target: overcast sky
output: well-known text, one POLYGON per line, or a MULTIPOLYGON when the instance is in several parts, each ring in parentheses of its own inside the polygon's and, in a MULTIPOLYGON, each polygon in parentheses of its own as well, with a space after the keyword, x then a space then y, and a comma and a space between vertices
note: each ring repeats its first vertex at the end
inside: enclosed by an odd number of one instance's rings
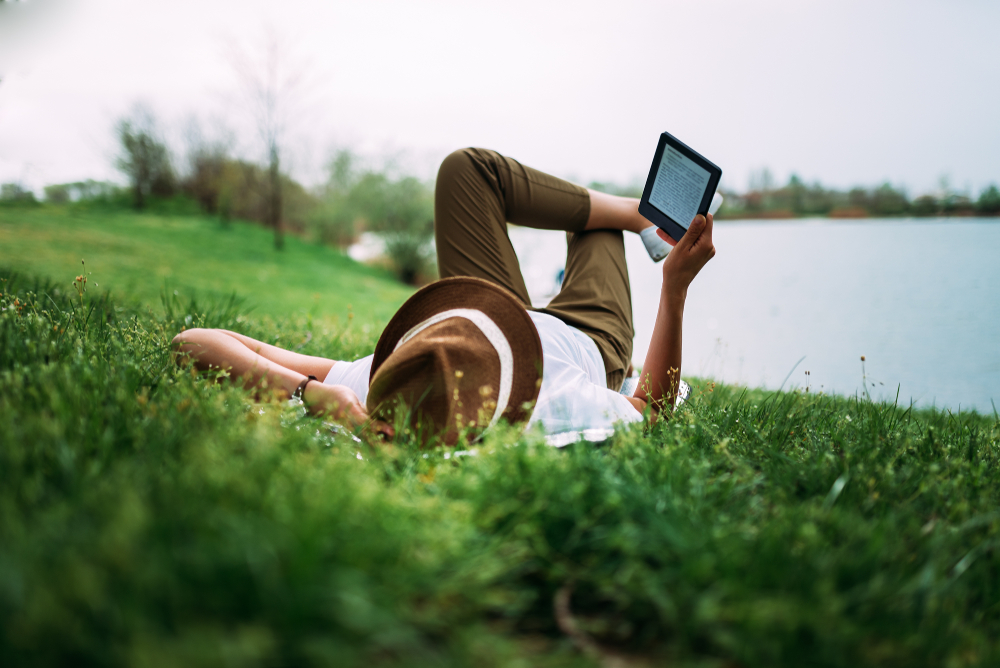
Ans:
POLYGON ((303 82, 291 110, 287 165, 302 179, 313 182, 333 148, 344 145, 372 155, 405 152, 410 167, 426 176, 449 150, 469 144, 494 148, 538 168, 581 181, 644 179, 660 131, 668 130, 723 168, 723 186, 744 190, 751 173, 767 165, 781 182, 792 173, 836 187, 892 181, 917 194, 935 188, 942 176, 976 196, 988 182, 1000 182, 1000 3, 992 0, 891 1, 717 0, 643 2, 455 1, 256 1, 33 0, 0 4, 0 181, 20 180, 30 187, 85 178, 121 178, 113 170, 113 122, 139 100, 155 110, 179 150, 185 121, 192 114, 233 127, 243 153, 259 151, 232 66, 233 43, 259 55, 268 29, 283 40, 285 62, 304 66, 303 82))

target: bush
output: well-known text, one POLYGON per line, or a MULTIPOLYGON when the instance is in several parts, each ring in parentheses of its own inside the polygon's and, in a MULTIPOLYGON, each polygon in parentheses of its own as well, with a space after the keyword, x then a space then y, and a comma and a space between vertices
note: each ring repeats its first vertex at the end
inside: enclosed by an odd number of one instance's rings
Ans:
POLYGON ((976 209, 979 214, 984 215, 993 216, 1000 215, 1000 192, 996 185, 992 184, 982 192, 976 204, 976 209))
POLYGON ((328 180, 321 192, 321 203, 310 220, 320 239, 334 241, 344 245, 353 241, 361 230, 380 233, 385 241, 386 255, 395 272, 404 282, 411 284, 434 274, 432 242, 434 222, 433 187, 412 176, 395 176, 388 167, 380 171, 359 168, 357 156, 341 150, 330 164, 328 180))
POLYGON ((45 202, 56 204, 64 204, 69 203, 72 199, 70 188, 68 184, 55 184, 55 185, 44 186, 45 202))
POLYGON ((168 198, 176 193, 176 181, 168 150, 159 135, 155 119, 149 111, 137 106, 131 117, 120 119, 116 126, 116 130, 121 146, 121 151, 116 161, 116 166, 130 181, 135 209, 143 209, 148 198, 152 196, 168 198))
MULTIPOLYGON (((223 222, 227 223, 233 219, 241 219, 266 224, 269 202, 267 197, 270 187, 269 176, 264 168, 244 160, 227 160, 222 163, 216 192, 206 197, 215 201, 218 213, 223 222)), ((301 233, 307 229, 317 203, 316 199, 302 186, 286 175, 281 175, 282 227, 301 233)), ((199 187, 208 187, 204 182, 199 187)))
POLYGON ((413 285, 433 280, 430 275, 437 272, 433 265, 433 249, 429 235, 408 230, 387 232, 384 236, 386 256, 389 260, 396 275, 406 284, 413 285))
POLYGON ((936 198, 930 195, 924 195, 915 199, 912 205, 912 212, 915 216, 922 217, 928 217, 937 215, 940 211, 940 207, 936 198))
POLYGON ((386 243, 386 254, 395 272, 404 283, 413 284, 422 276, 430 273, 431 243, 434 222, 432 189, 414 177, 392 179, 384 173, 369 173, 362 176, 352 192, 357 209, 366 221, 368 229, 383 233, 386 243))
POLYGON ((47 202, 59 204, 70 202, 84 204, 92 203, 120 205, 128 201, 128 197, 116 183, 91 180, 49 185, 44 190, 47 202))
POLYGON ((31 205, 37 203, 33 192, 25 188, 19 183, 8 183, 0 184, 0 202, 5 204, 24 205, 31 205))
POLYGON ((909 203, 906 195, 903 191, 894 189, 889 183, 885 183, 874 190, 871 195, 871 202, 870 211, 874 214, 880 216, 892 216, 905 214, 909 208, 909 203))
POLYGON ((229 159, 224 149, 212 146, 199 146, 194 150, 189 158, 189 171, 181 183, 182 190, 198 202, 203 212, 212 215, 219 214, 220 195, 223 187, 223 180, 229 159))

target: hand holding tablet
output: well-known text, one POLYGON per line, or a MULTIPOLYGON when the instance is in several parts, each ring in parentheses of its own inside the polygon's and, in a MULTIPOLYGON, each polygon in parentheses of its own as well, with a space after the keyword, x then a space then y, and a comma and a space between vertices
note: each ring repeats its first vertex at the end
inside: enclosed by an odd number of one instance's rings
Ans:
POLYGON ((722 174, 721 169, 668 133, 662 133, 660 138, 639 206, 639 212, 675 240, 680 240, 697 214, 715 213, 723 198, 715 192, 722 174))

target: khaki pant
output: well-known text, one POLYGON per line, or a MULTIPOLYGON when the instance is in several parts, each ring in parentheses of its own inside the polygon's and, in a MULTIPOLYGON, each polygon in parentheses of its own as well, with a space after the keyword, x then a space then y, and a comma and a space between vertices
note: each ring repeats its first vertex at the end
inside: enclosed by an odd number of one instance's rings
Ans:
POLYGON ((583 231, 590 213, 590 198, 586 189, 525 166, 493 151, 468 147, 451 153, 440 166, 435 190, 435 236, 440 277, 471 276, 489 280, 511 291, 529 309, 549 314, 589 335, 597 344, 605 364, 608 388, 619 390, 630 365, 633 334, 631 299, 622 232, 607 230, 583 231), (518 261, 507 232, 507 222, 532 228, 567 231, 568 248, 564 281, 559 293, 545 308, 532 308, 518 261))

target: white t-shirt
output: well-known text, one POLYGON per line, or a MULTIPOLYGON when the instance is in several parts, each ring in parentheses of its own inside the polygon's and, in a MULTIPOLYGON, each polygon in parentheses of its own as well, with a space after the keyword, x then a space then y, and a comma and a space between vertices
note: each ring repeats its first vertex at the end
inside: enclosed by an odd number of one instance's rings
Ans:
MULTIPOLYGON (((543 356, 543 377, 538 399, 526 428, 539 424, 544 429, 549 445, 561 446, 581 439, 596 441, 608 438, 613 431, 614 424, 641 421, 643 417, 624 396, 606 387, 606 376, 601 355, 594 341, 581 331, 548 314, 529 311, 529 315, 536 327, 542 344, 543 356)), ((362 403, 366 402, 373 355, 351 362, 336 362, 324 380, 326 384, 347 386, 355 392, 362 403)))

